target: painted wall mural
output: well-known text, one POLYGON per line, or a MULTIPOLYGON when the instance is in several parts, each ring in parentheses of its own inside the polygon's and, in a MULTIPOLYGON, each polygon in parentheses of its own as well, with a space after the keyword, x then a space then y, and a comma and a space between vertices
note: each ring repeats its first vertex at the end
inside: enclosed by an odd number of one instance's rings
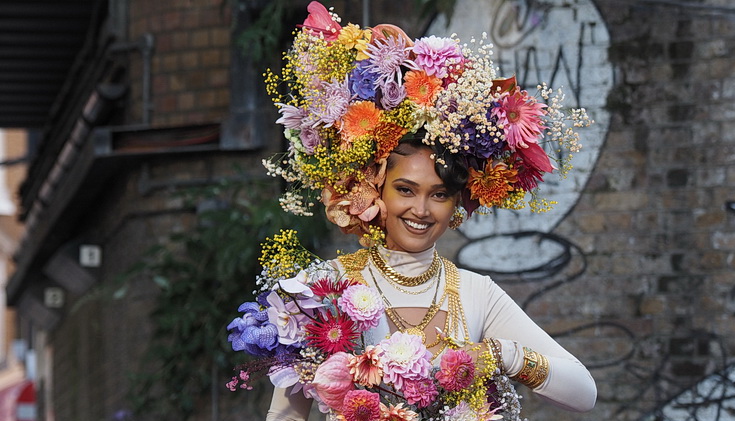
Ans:
POLYGON ((558 203, 550 213, 533 214, 527 209, 519 211, 501 210, 488 215, 477 215, 461 227, 461 232, 471 240, 459 253, 458 260, 463 266, 479 271, 498 273, 538 272, 542 275, 555 268, 569 251, 565 243, 547 234, 563 219, 574 206, 595 164, 607 133, 610 117, 603 107, 613 82, 613 69, 606 57, 610 39, 605 25, 596 7, 590 0, 571 2, 559 0, 540 1, 506 0, 457 0, 454 15, 448 27, 443 19, 436 19, 428 33, 448 35, 455 32, 463 42, 486 33, 494 46, 494 60, 502 76, 516 75, 520 84, 530 91, 541 82, 545 82, 551 87, 564 89, 567 106, 586 108, 596 124, 583 131, 583 148, 573 159, 574 171, 565 179, 549 175, 545 180, 541 196, 558 203))
MULTIPOLYGON (((532 214, 528 209, 520 211, 500 210, 488 215, 475 215, 459 229, 466 242, 459 249, 457 261, 460 266, 493 276, 501 284, 522 292, 513 296, 525 310, 561 299, 560 287, 584 280, 586 261, 584 252, 569 239, 553 232, 555 227, 573 210, 594 168, 609 129, 610 115, 604 107, 613 85, 614 68, 607 56, 611 38, 605 23, 592 0, 458 0, 449 27, 441 17, 431 24, 428 33, 446 36, 455 33, 465 42, 484 33, 494 45, 494 60, 502 76, 516 75, 520 84, 530 90, 542 81, 555 88, 563 87, 568 107, 585 107, 596 124, 582 132, 584 149, 573 158, 574 170, 567 179, 548 177, 542 188, 542 197, 558 202, 553 211, 543 214, 532 214)), ((668 420, 722 420, 732 413, 735 385, 735 366, 723 361, 712 361, 712 374, 694 386, 683 384, 665 373, 675 350, 663 348, 649 338, 642 337, 622 323, 594 318, 588 322, 550 333, 562 341, 581 337, 598 336, 615 339, 608 344, 609 350, 593 349, 578 354, 591 370, 603 376, 608 385, 600 391, 600 399, 609 403, 607 411, 617 419, 668 420), (656 365, 642 364, 635 358, 637 354, 655 356, 656 365), (641 396, 651 397, 642 404, 641 396)), ((719 349, 721 355, 726 355, 723 338, 711 332, 693 332, 686 342, 719 349)), ((584 308, 582 314, 595 314, 595 308, 584 308)))

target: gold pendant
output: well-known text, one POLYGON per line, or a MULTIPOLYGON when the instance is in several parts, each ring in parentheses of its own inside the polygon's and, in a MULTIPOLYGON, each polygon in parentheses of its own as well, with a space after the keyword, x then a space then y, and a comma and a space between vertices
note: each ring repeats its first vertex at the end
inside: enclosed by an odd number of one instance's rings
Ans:
POLYGON ((422 344, 426 344, 426 336, 423 330, 415 327, 414 328, 410 328, 405 330, 404 333, 418 336, 422 339, 422 344))

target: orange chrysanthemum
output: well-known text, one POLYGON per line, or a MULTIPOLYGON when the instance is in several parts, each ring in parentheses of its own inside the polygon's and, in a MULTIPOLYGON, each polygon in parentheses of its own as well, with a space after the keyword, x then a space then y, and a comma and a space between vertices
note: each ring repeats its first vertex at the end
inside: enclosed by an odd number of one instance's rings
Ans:
POLYGON ((349 106, 348 110, 343 117, 341 129, 344 136, 348 139, 353 139, 362 136, 372 134, 380 122, 382 111, 376 108, 374 102, 370 101, 359 101, 349 106))
POLYGON ((500 162, 488 162, 483 171, 478 171, 472 168, 469 169, 470 175, 468 184, 471 195, 471 199, 479 199, 480 205, 488 207, 502 205, 503 200, 508 197, 508 193, 514 190, 513 183, 517 183, 517 170, 508 168, 507 164, 500 162))
POLYGON ((387 158, 388 156, 398 144, 401 138, 407 133, 408 130, 396 124, 389 122, 381 122, 375 130, 374 135, 377 145, 377 149, 375 157, 376 159, 387 158))
POLYGON ((408 98, 412 101, 419 105, 428 106, 433 105, 437 95, 441 89, 442 83, 440 79, 432 75, 428 75, 423 71, 412 71, 407 72, 404 78, 404 83, 408 98))

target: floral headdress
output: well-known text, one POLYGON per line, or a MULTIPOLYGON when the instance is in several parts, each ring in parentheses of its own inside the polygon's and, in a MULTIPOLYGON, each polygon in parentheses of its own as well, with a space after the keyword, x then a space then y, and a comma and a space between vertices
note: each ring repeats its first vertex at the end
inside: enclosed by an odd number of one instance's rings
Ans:
MULTIPOLYGON (((462 206, 468 217, 476 210, 487 211, 493 208, 519 209, 529 205, 532 211, 545 211, 553 204, 535 195, 544 175, 556 169, 541 142, 547 143, 549 150, 568 149, 563 161, 558 160, 560 174, 566 175, 573 152, 579 151, 578 135, 573 128, 591 124, 583 108, 564 113, 561 103, 563 95, 542 85, 538 86, 540 98, 534 97, 517 85, 515 77, 499 78, 491 58, 491 45, 471 40, 476 49, 460 44, 459 39, 431 36, 412 41, 398 26, 382 24, 365 30, 352 23, 342 26, 338 17, 316 1, 308 5, 309 16, 296 32, 292 47, 284 56, 284 66, 280 74, 266 72, 266 87, 282 114, 277 122, 283 125, 289 145, 288 152, 263 162, 270 174, 282 177, 292 185, 281 199, 282 206, 293 213, 310 215, 317 199, 325 204, 328 219, 346 232, 363 236, 361 242, 367 245, 378 236, 383 226, 385 208, 379 196, 385 176, 385 160, 404 135, 424 129, 423 143, 442 146, 445 153, 458 154, 469 169, 469 180, 462 194, 462 206), (278 90, 285 85, 286 93, 278 90)), ((441 165, 445 156, 434 156, 441 165)))

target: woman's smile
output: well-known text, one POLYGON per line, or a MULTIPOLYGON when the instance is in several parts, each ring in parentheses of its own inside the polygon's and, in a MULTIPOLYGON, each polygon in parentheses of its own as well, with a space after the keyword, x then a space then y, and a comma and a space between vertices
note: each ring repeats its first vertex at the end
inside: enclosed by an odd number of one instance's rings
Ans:
POLYGON ((386 247, 396 251, 419 252, 429 249, 445 231, 454 212, 457 198, 449 194, 446 187, 436 172, 431 150, 425 147, 414 148, 409 155, 395 155, 391 157, 392 163, 387 170, 385 183, 381 196, 386 208, 386 247))

